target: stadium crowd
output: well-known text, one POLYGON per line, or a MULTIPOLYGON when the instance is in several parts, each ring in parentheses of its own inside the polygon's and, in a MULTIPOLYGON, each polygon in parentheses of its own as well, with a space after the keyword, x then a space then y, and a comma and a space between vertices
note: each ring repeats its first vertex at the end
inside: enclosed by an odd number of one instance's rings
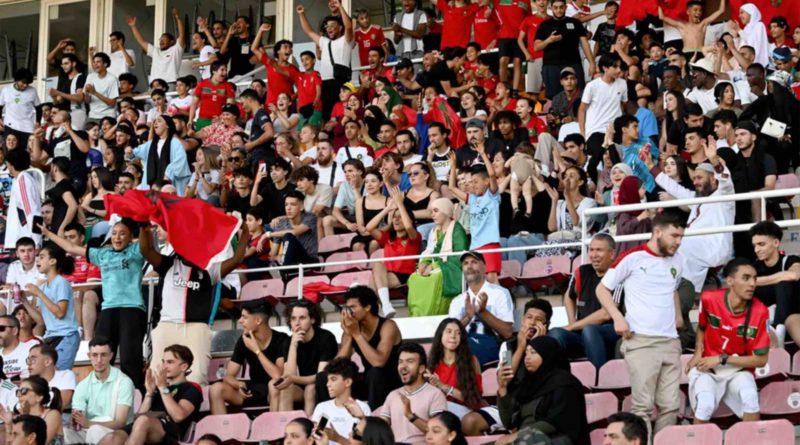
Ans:
MULTIPOLYGON (((135 444, 186 441, 206 396, 211 416, 256 407, 275 412, 302 410, 306 413, 286 425, 284 444, 466 444, 466 436, 497 434, 496 444, 590 444, 583 385, 571 372, 570 361, 586 357, 597 370, 613 358, 624 358, 630 377, 632 410, 608 417, 605 444, 645 444, 682 414, 680 372, 688 373, 688 399, 695 423, 707 423, 722 402, 744 422, 760 419, 755 369, 765 366, 770 349, 800 340, 800 257, 782 253, 781 200, 769 199, 765 218, 758 199, 585 216, 585 209, 775 189, 778 178, 800 168, 800 106, 796 81, 800 32, 779 15, 765 25, 755 4, 746 4, 719 27, 727 8, 705 11, 703 2, 687 0, 683 19, 660 13, 625 28, 616 23, 620 5, 612 1, 593 13, 585 0, 437 1, 432 9, 404 0, 386 35, 365 10, 346 11, 338 0, 329 0, 329 16, 311 24, 301 3, 295 7, 303 31, 317 48, 295 56, 291 40, 264 47, 273 27, 240 15, 232 24, 198 19, 191 37, 175 9, 178 35, 144 36, 131 16, 127 28, 109 34, 109 53, 90 48, 85 61, 73 40, 62 40, 46 57, 58 73, 57 83, 40 99, 30 71, 22 67, 0 92, 3 137, 0 171, 5 256, 0 268, 7 297, 0 309, 0 414, 7 444, 135 444), (279 316, 270 298, 234 303, 246 282, 279 276, 286 283, 297 274, 245 270, 321 262, 319 241, 341 233, 353 236, 347 250, 386 258, 372 265, 370 282, 340 291, 341 340, 323 327, 319 298, 293 299, 279 316), (108 198, 143 189, 200 201, 242 221, 229 257, 201 268, 174 250, 166 228, 110 215, 108 198), (502 285, 503 261, 566 256, 577 262, 579 251, 559 244, 581 238, 582 223, 594 237, 562 296, 569 324, 550 329, 553 309, 546 299, 530 298, 514 331, 515 297, 530 290, 502 285), (220 302, 237 315, 242 333, 224 370, 210 376, 212 327, 220 302), (428 349, 402 337, 391 301, 400 292, 411 316, 445 315, 428 349), (705 229, 755 222, 750 231, 683 237, 686 228, 705 229), (82 341, 88 342, 89 374, 78 383, 73 368, 82 341), (496 365, 497 400, 483 398, 483 370, 496 365), (136 45, 152 60, 148 79, 137 79, 129 70, 138 63, 136 45), (228 81, 261 65, 267 70, 243 89, 228 81), (152 309, 140 284, 145 276, 159 278, 152 309), (197 55, 191 76, 178 72, 186 53, 197 55), (617 243, 615 235, 650 234, 649 241, 617 243), (274 316, 287 322, 291 335, 274 330, 274 316), (681 38, 666 41, 662 25, 676 29, 681 38), (540 248, 499 253, 491 249, 525 246, 540 248), (688 313, 699 305, 699 322, 693 326, 688 313), (422 253, 422 260, 391 260, 422 253)), ((193 439, 206 445, 221 442, 211 435, 193 439)), ((200 243, 207 234, 182 228, 200 243)))

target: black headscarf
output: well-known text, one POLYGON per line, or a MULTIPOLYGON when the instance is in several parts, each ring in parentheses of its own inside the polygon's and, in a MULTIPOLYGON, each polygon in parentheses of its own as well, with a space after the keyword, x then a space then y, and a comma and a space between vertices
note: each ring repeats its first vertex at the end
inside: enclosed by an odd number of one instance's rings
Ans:
POLYGON ((570 386, 574 383, 566 353, 557 341, 551 337, 543 336, 529 340, 528 344, 542 357, 542 365, 534 372, 528 372, 523 363, 519 366, 521 379, 515 397, 518 403, 524 404, 564 386, 570 386))
POLYGON ((381 109, 376 106, 372 105, 367 107, 365 111, 369 111, 372 115, 372 117, 365 115, 363 119, 368 128, 368 133, 370 138, 377 141, 380 127, 387 119, 385 115, 381 109))
POLYGON ((172 117, 165 115, 159 116, 164 119, 167 126, 167 133, 160 156, 157 150, 160 139, 158 135, 154 135, 149 148, 146 170, 146 175, 147 183, 151 185, 158 180, 164 178, 167 167, 171 161, 171 151, 170 147, 172 138, 176 132, 176 128, 172 117))

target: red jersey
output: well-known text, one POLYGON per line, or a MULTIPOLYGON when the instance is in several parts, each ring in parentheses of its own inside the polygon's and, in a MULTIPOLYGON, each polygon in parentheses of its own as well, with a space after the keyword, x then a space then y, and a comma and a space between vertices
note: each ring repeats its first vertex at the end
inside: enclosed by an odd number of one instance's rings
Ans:
POLYGON ((517 0, 494 0, 495 7, 497 11, 501 25, 498 35, 498 39, 517 39, 522 22, 530 13, 530 6, 527 1, 517 0))
POLYGON ((481 49, 486 49, 491 42, 496 40, 498 36, 500 21, 495 9, 487 5, 488 6, 479 7, 476 12, 473 23, 474 31, 474 40, 481 45, 481 49))
POLYGON ((484 88, 487 98, 494 99, 496 87, 499 82, 499 77, 495 75, 491 76, 486 78, 477 77, 477 82, 478 86, 484 88))
POLYGON ((385 39, 383 29, 373 23, 368 29, 362 30, 359 26, 354 32, 354 38, 358 46, 359 56, 360 62, 362 66, 368 66, 368 56, 369 48, 376 46, 383 46, 385 39))
POLYGON ((769 313, 767 308, 758 298, 753 298, 751 304, 751 314, 747 328, 748 332, 746 344, 744 338, 745 326, 744 326, 747 310, 734 314, 729 307, 727 288, 703 292, 701 296, 701 303, 698 326, 705 331, 703 356, 708 357, 723 354, 745 356, 754 354, 759 355, 768 354, 770 343, 767 327, 769 320, 769 313))
POLYGON ((397 152, 397 147, 396 145, 392 147, 387 147, 385 146, 381 147, 377 150, 374 153, 374 159, 376 160, 382 156, 383 155, 390 152, 397 152))
POLYGON ((437 0, 437 8, 442 11, 443 17, 443 24, 441 42, 440 46, 442 49, 450 47, 466 47, 470 40, 472 24, 479 6, 473 3, 469 3, 462 7, 452 7, 448 5, 447 0, 437 0))
POLYGON ((74 272, 70 275, 63 275, 70 283, 76 284, 85 283, 89 281, 101 281, 101 271, 97 266, 89 262, 87 258, 83 256, 74 257, 74 272))
POLYGON ((374 81, 378 77, 384 77, 388 79, 392 84, 396 81, 392 67, 383 67, 376 71, 372 69, 366 69, 362 72, 370 81, 374 81))
POLYGON ((538 143, 538 137, 540 134, 548 132, 548 127, 546 123, 541 119, 538 116, 532 115, 528 123, 523 126, 528 130, 528 135, 531 143, 538 143))
POLYGON ((228 99, 235 99, 235 88, 231 83, 226 81, 216 85, 210 78, 200 80, 194 90, 194 96, 199 98, 199 118, 204 119, 212 119, 220 115, 222 111, 222 107, 227 103, 228 99))
POLYGON ((381 237, 375 241, 384 249, 385 264, 388 271, 410 275, 416 271, 417 265, 415 260, 403 260, 391 261, 390 258, 395 257, 416 255, 420 252, 421 246, 421 237, 418 233, 415 239, 401 238, 390 239, 388 231, 380 231, 381 237))
POLYGON ((541 23, 545 21, 548 17, 540 17, 534 14, 527 17, 522 22, 520 30, 525 33, 528 51, 534 60, 543 57, 543 51, 534 51, 534 45, 536 33, 541 23))
MULTIPOLYGON (((297 87, 297 104, 299 108, 313 103, 316 97, 316 89, 318 85, 321 89, 322 83, 321 75, 317 71, 305 72, 298 72, 293 74, 292 79, 297 87)), ((317 105, 313 109, 321 111, 322 109, 322 103, 321 98, 317 105)))
POLYGON ((266 54, 262 54, 261 63, 265 66, 267 73, 267 93, 266 104, 275 104, 280 93, 286 93, 290 98, 294 96, 293 88, 294 84, 291 77, 301 72, 293 65, 281 66, 281 69, 286 72, 288 76, 281 74, 269 63, 270 59, 266 54))
MULTIPOLYGON (((442 383, 453 387, 460 390, 461 389, 458 384, 457 367, 455 363, 448 365, 442 360, 437 365, 434 372, 439 378, 442 383)), ((478 394, 482 394, 483 389, 482 382, 482 375, 477 371, 475 375, 478 394)), ((461 404, 465 404, 463 402, 448 396, 448 400, 461 404)), ((481 406, 473 407, 474 408, 478 408, 481 406)))

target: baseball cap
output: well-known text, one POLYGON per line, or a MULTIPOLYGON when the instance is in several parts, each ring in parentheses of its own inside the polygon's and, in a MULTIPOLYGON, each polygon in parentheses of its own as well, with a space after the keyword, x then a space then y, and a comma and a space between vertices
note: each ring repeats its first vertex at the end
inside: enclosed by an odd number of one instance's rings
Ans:
POLYGON ((227 104, 222 107, 222 113, 226 112, 232 114, 237 118, 241 117, 240 116, 240 112, 238 106, 237 106, 233 104, 227 104))
POLYGON ((470 251, 465 253, 460 257, 460 261, 463 262, 466 258, 471 257, 475 258, 476 259, 481 262, 485 263, 485 261, 484 257, 480 252, 474 251, 470 251))
POLYGON ((465 128, 467 129, 472 128, 476 128, 485 129, 485 125, 484 122, 478 119, 471 119, 466 123, 465 128))
POLYGON ((737 130, 740 129, 746 130, 752 134, 758 134, 757 126, 756 125, 753 121, 749 120, 742 120, 737 123, 736 128, 737 130))
POLYGON ((777 61, 786 61, 791 60, 792 54, 790 49, 786 47, 779 47, 774 49, 772 54, 772 58, 777 61))
POLYGON ((576 72, 572 67, 566 67, 561 70, 560 74, 560 78, 562 79, 568 75, 572 75, 577 77, 576 72))

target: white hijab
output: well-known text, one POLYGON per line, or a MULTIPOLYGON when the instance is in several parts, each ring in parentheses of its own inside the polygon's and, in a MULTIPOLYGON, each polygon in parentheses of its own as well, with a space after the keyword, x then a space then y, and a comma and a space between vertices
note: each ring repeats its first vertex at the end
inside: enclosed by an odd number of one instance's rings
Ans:
POLYGON ((770 51, 766 28, 762 22, 762 16, 760 10, 752 3, 748 3, 741 6, 740 9, 746 11, 750 16, 750 20, 741 32, 739 48, 746 45, 755 49, 755 62, 759 63, 766 67, 769 65, 770 51))

